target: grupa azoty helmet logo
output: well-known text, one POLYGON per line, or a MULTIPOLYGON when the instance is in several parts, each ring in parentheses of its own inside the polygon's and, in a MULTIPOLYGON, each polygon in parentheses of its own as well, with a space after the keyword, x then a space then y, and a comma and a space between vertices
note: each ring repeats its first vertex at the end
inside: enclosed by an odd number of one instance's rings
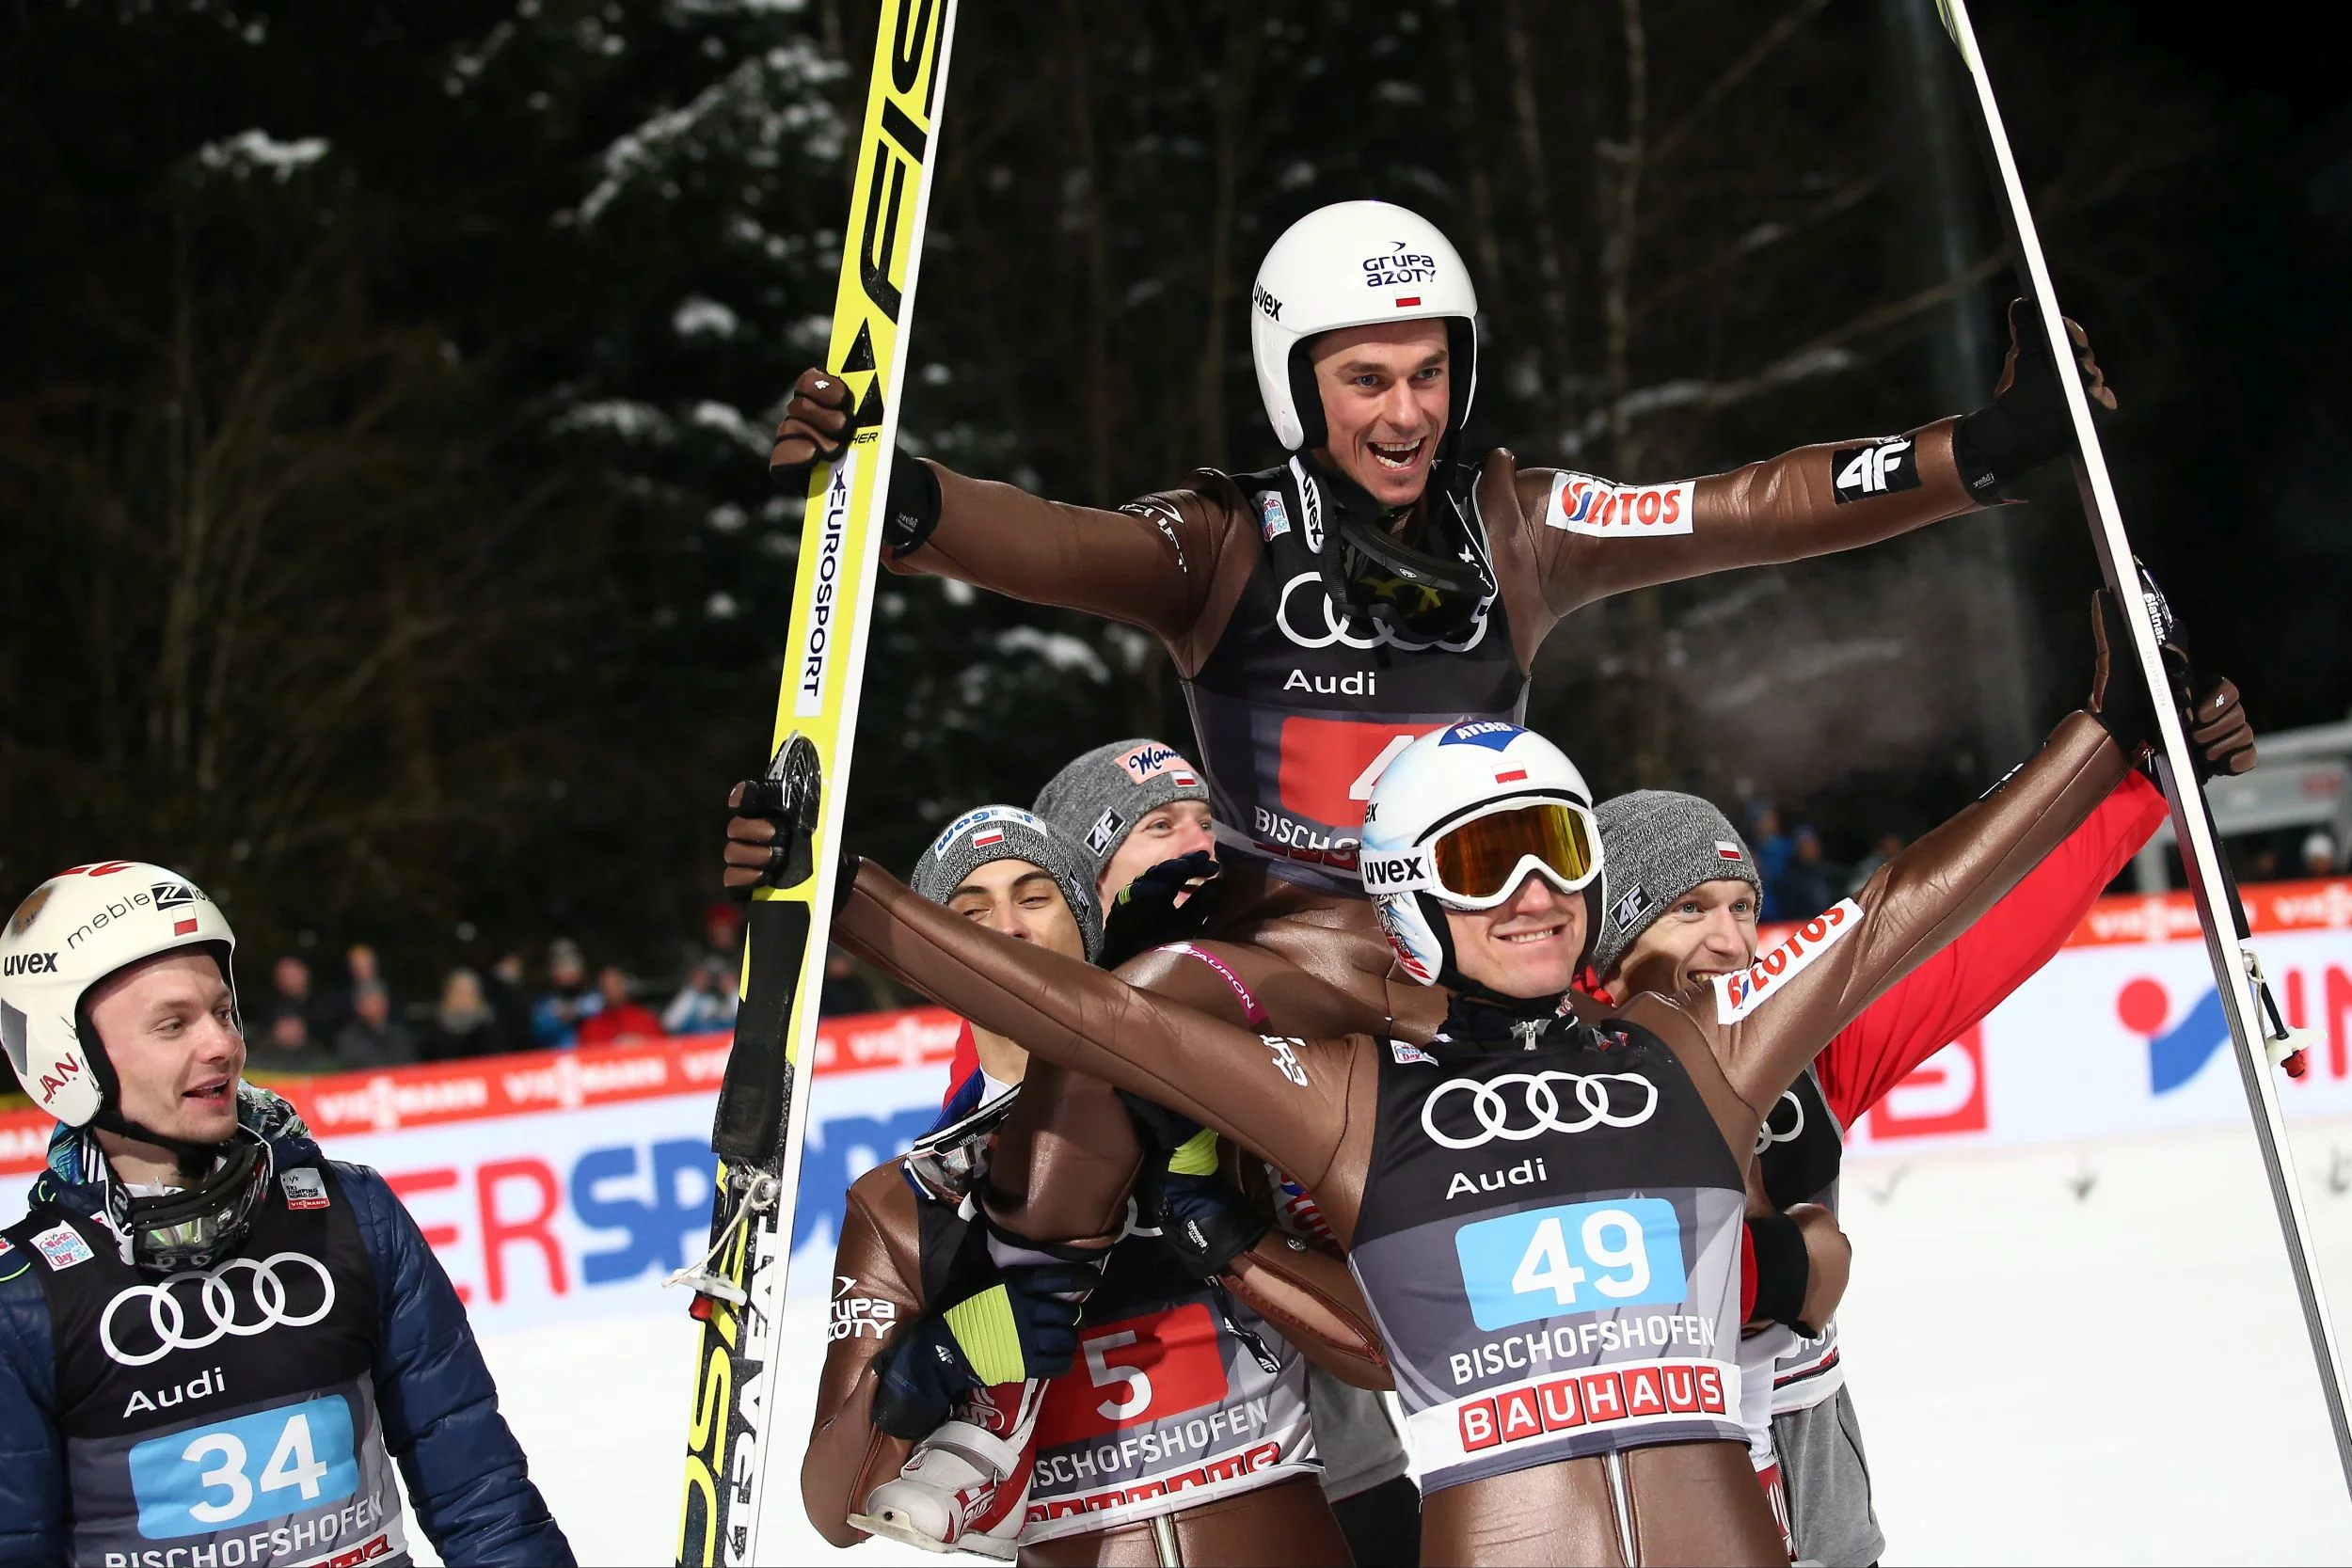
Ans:
POLYGON ((227 1337, 250 1338, 279 1326, 302 1328, 322 1321, 336 1303, 336 1288, 331 1273, 321 1260, 300 1252, 283 1251, 263 1259, 233 1259, 210 1270, 179 1274, 157 1283, 133 1286, 117 1294, 101 1313, 101 1345, 114 1361, 128 1368, 151 1364, 173 1351, 201 1350, 227 1337), (315 1304, 306 1299, 310 1293, 305 1269, 319 1281, 315 1304), (144 1313, 130 1311, 135 1303, 144 1305, 144 1313), (281 1275, 280 1265, 297 1266, 281 1275))
POLYGON ((1576 1133, 1599 1126, 1627 1129, 1645 1124, 1655 1113, 1659 1101, 1658 1089, 1646 1077, 1635 1072, 1587 1074, 1549 1070, 1534 1073, 1506 1073, 1488 1080, 1455 1078, 1439 1085, 1426 1097, 1421 1119, 1427 1136, 1442 1147, 1456 1149, 1477 1148, 1498 1138, 1521 1143, 1547 1132, 1576 1133), (1474 1135, 1457 1136, 1439 1128, 1438 1107, 1457 1093, 1468 1096, 1467 1106, 1481 1129, 1474 1135), (1565 1112, 1555 1084, 1568 1086, 1575 1104, 1565 1112), (1507 1098, 1502 1091, 1507 1086, 1518 1086, 1518 1096, 1507 1098))

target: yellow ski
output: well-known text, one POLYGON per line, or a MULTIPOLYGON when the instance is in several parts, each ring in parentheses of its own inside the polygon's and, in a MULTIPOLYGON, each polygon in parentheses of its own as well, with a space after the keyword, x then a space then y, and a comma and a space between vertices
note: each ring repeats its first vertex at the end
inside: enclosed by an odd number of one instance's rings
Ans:
POLYGON ((811 875, 789 889, 758 889, 749 913, 740 1010, 714 1123, 713 1148, 719 1159, 709 1256, 673 1279, 694 1289, 693 1313, 703 1323, 693 1382, 677 1561, 682 1567, 776 1560, 761 1548, 760 1523, 770 1461, 778 1451, 773 1377, 807 1105, 805 1084, 834 891, 834 862, 862 685, 870 604, 904 372, 898 345, 911 319, 954 19, 955 0, 883 0, 826 363, 852 392, 856 428, 838 462, 816 467, 810 480, 780 697, 771 736, 772 779, 814 768, 826 783, 811 875))

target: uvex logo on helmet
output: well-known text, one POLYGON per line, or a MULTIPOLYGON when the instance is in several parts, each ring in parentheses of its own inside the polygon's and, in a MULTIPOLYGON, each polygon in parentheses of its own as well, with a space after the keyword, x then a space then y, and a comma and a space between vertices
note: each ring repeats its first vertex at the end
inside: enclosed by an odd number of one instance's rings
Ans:
POLYGON ((1359 850, 1359 871, 1366 891, 1377 893, 1423 885, 1428 879, 1425 852, 1416 849, 1397 854, 1373 854, 1359 850))

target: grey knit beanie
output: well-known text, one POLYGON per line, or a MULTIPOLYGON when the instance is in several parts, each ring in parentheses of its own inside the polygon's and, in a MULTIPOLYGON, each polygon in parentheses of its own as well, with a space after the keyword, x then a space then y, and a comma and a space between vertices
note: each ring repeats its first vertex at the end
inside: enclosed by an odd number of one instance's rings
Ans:
POLYGON ((1601 975, 1609 974, 1638 938, 1666 909, 1705 881, 1737 879, 1762 893, 1760 879, 1752 852, 1718 807, 1701 798, 1670 791, 1639 790, 1606 800, 1597 807, 1611 897, 1591 962, 1601 975))
POLYGON ((1082 847, 1091 867, 1088 885, 1093 886, 1136 824, 1152 811, 1177 800, 1207 800, 1208 794, 1200 772, 1173 748, 1149 738, 1133 738, 1092 749, 1068 764, 1042 787, 1032 809, 1082 847))
POLYGON ((1004 859, 1032 863, 1051 876, 1061 891, 1081 933, 1087 960, 1096 961, 1102 950, 1103 923, 1088 856, 1075 841, 1030 813, 1009 805, 989 805, 967 812, 951 823, 919 857, 909 881, 914 893, 928 900, 944 906, 961 885, 979 867, 1004 859))

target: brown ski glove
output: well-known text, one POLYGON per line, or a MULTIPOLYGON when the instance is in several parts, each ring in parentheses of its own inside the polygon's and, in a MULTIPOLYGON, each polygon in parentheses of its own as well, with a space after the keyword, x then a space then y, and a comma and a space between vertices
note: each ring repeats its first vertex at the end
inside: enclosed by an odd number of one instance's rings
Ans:
MULTIPOLYGON (((785 487, 804 487, 809 467, 818 461, 837 461, 857 426, 849 387, 841 377, 817 367, 802 372, 787 399, 770 458, 771 477, 785 487)), ((882 538, 895 559, 919 548, 938 524, 942 503, 939 481, 929 466, 899 449, 893 463, 882 538)))
MULTIPOLYGON (((2177 641, 2177 622, 2161 647, 2169 690, 2190 745, 2199 783, 2219 774, 2241 774, 2251 769, 2257 759, 2254 735, 2234 684, 2223 677, 2201 675, 2177 641)), ((2155 747, 2158 736, 2153 711, 2134 662, 2128 628, 2115 598, 2104 588, 2093 595, 2094 675, 2087 708, 2128 752, 2155 747)))

